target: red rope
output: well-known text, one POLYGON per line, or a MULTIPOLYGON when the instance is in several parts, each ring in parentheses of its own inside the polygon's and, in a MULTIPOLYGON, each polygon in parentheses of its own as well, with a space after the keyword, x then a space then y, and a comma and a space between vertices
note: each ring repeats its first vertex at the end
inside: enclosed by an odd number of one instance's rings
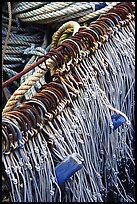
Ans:
POLYGON ((31 65, 27 68, 20 72, 16 75, 6 81, 2 83, 2 88, 3 88, 8 85, 22 76, 34 68, 40 64, 45 61, 45 57, 42 57, 42 58, 38 60, 38 61, 31 65))

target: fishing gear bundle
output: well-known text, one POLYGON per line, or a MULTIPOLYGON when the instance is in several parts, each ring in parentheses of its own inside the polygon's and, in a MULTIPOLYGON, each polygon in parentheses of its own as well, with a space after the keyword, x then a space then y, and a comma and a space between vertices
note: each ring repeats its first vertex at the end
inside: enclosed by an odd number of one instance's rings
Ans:
POLYGON ((8 101, 3 111, 2 120, 2 150, 3 172, 3 182, 9 192, 9 199, 13 202, 106 202, 135 202, 135 193, 134 170, 135 166, 134 155, 134 116, 135 60, 135 28, 134 5, 130 2, 124 2, 119 4, 105 14, 100 16, 96 21, 91 22, 89 26, 81 26, 75 34, 59 43, 57 47, 54 45, 58 44, 53 40, 50 51, 44 55, 38 70, 35 71, 32 76, 25 80, 8 101), (52 77, 52 82, 42 85, 38 91, 28 99, 21 99, 29 90, 47 71, 49 69, 52 77))

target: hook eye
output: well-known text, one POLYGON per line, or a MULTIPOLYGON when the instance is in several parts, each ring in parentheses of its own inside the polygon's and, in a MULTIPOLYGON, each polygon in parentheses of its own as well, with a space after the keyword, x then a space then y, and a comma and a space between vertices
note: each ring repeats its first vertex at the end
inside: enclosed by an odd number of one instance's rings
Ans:
MULTIPOLYGON (((47 112, 45 105, 44 107, 44 103, 42 103, 42 101, 38 99, 31 99, 31 101, 33 104, 34 106, 36 103, 37 108, 39 105, 41 109, 42 107, 41 111, 43 108, 44 112, 44 116, 47 116, 49 120, 52 120, 53 119, 53 115, 49 112, 51 112, 53 111, 47 112)), ((41 121, 40 121, 36 124, 40 124, 41 121)), ((44 121, 44 118, 40 118, 43 119, 44 121)), ((36 127, 39 128, 39 126, 36 127)), ((51 102, 51 104, 52 104, 52 103, 51 102)), ((43 121, 42 120, 42 122, 43 122, 43 121)))
POLYGON ((109 12, 106 16, 106 14, 102 15, 102 17, 100 17, 100 19, 105 18, 106 18, 108 22, 110 19, 110 22, 113 22, 115 28, 115 26, 116 26, 120 27, 119 26, 121 27, 120 23, 122 20, 122 18, 117 14, 113 12, 109 12), (108 21, 108 19, 109 19, 109 20, 108 21))
MULTIPOLYGON (((113 14, 111 15, 114 15, 114 13, 117 14, 117 17, 121 18, 121 21, 125 20, 126 18, 125 12, 121 9, 118 9, 114 8, 110 10, 108 14, 111 13, 113 14), (122 12, 121 13, 121 11, 122 11, 122 12)), ((113 16, 112 16, 112 17, 113 17, 113 16)))
POLYGON ((60 51, 65 55, 69 56, 70 57, 70 52, 72 57, 71 58, 74 58, 75 56, 74 50, 71 49, 73 48, 71 48, 64 43, 62 44, 61 44, 59 48, 63 50, 60 51))
MULTIPOLYGON (((47 100, 45 96, 41 93, 39 93, 32 98, 34 99, 38 99, 36 100, 41 101, 44 105, 47 111, 47 112, 51 112, 52 104, 51 105, 50 101, 47 100)), ((45 111, 44 109, 44 113, 45 115, 45 111)))
POLYGON ((62 55, 60 47, 59 48, 53 49, 48 52, 55 55, 56 55, 57 60, 61 63, 60 64, 61 68, 64 62, 64 56, 62 55))
POLYGON ((61 92, 57 89, 53 87, 48 87, 46 88, 56 93, 57 96, 59 101, 61 101, 64 97, 65 96, 61 93, 63 92, 61 92))
POLYGON ((101 30, 102 34, 101 36, 100 34, 100 39, 101 43, 106 41, 107 40, 108 40, 107 32, 109 28, 110 28, 108 24, 107 24, 103 21, 101 21, 98 19, 95 24, 94 21, 92 25, 91 23, 91 26, 95 26, 96 29, 97 27, 101 30))
POLYGON ((97 29, 98 33, 99 31, 99 37, 101 41, 101 36, 107 35, 106 34, 106 33, 102 26, 101 26, 98 24, 92 24, 88 27, 97 29))
MULTIPOLYGON (((37 96, 37 98, 32 98, 30 101, 31 104, 37 108, 40 108, 43 112, 44 116, 47 112, 47 109, 44 102, 43 101, 43 97, 41 101, 41 97, 40 100, 37 96)), ((40 121, 39 122, 40 124, 40 121)))
POLYGON ((10 141, 9 141, 7 129, 2 125, 2 153, 5 154, 9 154, 10 152, 10 141))
POLYGON ((63 98, 67 97, 66 91, 65 90, 60 81, 58 82, 59 81, 54 81, 52 82, 51 82, 47 85, 50 87, 54 87, 62 94, 63 98))
POLYGON ((65 50, 66 52, 70 57, 70 52, 71 54, 72 59, 76 59, 78 54, 75 49, 74 49, 70 43, 69 41, 69 43, 67 42, 65 41, 67 40, 63 41, 62 42, 60 46, 61 46, 65 48, 64 52, 65 50))
POLYGON ((91 40, 90 39, 90 44, 89 48, 90 52, 93 52, 98 48, 99 42, 101 38, 97 33, 96 31, 96 36, 99 36, 97 37, 98 41, 95 41, 95 38, 90 34, 93 28, 94 31, 97 29, 94 27, 91 28, 90 26, 89 29, 88 29, 85 31, 80 32, 83 34, 83 33, 87 35, 88 35, 91 40))
POLYGON ((97 23, 98 24, 103 27, 103 29, 105 30, 105 34, 107 32, 109 25, 104 21, 102 21, 98 20, 97 23))
POLYGON ((128 9, 129 13, 133 14, 134 12, 135 7, 132 5, 132 2, 121 2, 121 4, 119 5, 126 7, 128 9))
POLYGON ((129 13, 133 14, 133 8, 132 10, 133 6, 131 9, 131 7, 129 4, 125 4, 128 2, 122 2, 120 5, 120 7, 126 8, 129 13))
POLYGON ((85 32, 89 34, 90 34, 90 38, 91 38, 93 42, 98 42, 100 38, 98 34, 93 27, 92 30, 90 27, 86 27, 88 28, 84 29, 81 31, 82 33, 85 32))
POLYGON ((56 82, 51 82, 47 84, 45 84, 41 87, 39 91, 41 91, 39 92, 37 93, 41 93, 42 90, 43 92, 44 89, 55 88, 55 90, 58 90, 60 94, 61 94, 64 99, 65 95, 65 92, 61 84, 56 82))
POLYGON ((44 89, 42 92, 42 93, 47 99, 47 101, 48 99, 51 104, 52 105, 51 110, 56 108, 57 106, 57 102, 55 98, 54 99, 53 95, 50 94, 52 93, 50 93, 46 90, 44 89))
POLYGON ((52 98, 56 99, 53 101, 56 101, 56 107, 58 105, 59 101, 59 100, 55 92, 51 89, 45 89, 41 91, 43 92, 41 93, 45 92, 43 93, 48 92, 50 95, 51 93, 52 98))
POLYGON ((93 43, 95 40, 93 36, 89 33, 85 31, 80 31, 82 32, 79 32, 78 36, 82 38, 82 40, 84 40, 84 38, 88 39, 89 42, 88 49, 92 47, 94 44, 93 43))
POLYGON ((49 57, 50 55, 50 58, 54 60, 54 61, 57 66, 57 68, 58 68, 62 67, 64 60, 64 58, 62 54, 61 53, 60 51, 59 53, 59 49, 54 49, 50 50, 47 54, 49 57), (55 60, 53 58, 54 56, 55 60))
POLYGON ((9 114, 11 117, 16 119, 20 126, 20 130, 22 131, 22 136, 25 140, 27 143, 28 139, 28 133, 27 135, 28 131, 32 130, 31 129, 31 124, 27 117, 23 114, 18 111, 15 111, 14 109, 14 111, 7 113, 7 116, 9 114))
POLYGON ((81 50, 85 49, 84 50, 88 47, 86 45, 81 39, 78 35, 74 35, 76 36, 71 36, 71 39, 75 41, 76 41, 76 42, 79 46, 81 50))
POLYGON ((85 29, 84 29, 81 31, 82 35, 85 34, 83 35, 88 37, 90 41, 89 50, 92 50, 93 51, 95 47, 95 43, 98 42, 99 38, 96 32, 94 30, 92 33, 92 29, 89 27, 85 29))
POLYGON ((124 14, 122 15, 126 18, 124 18, 122 24, 125 25, 126 25, 131 21, 132 17, 131 14, 133 14, 129 12, 129 9, 124 6, 120 5, 118 8, 118 11, 122 13, 124 14))
MULTIPOLYGON (((55 65, 59 70, 60 66, 60 62, 57 60, 57 56, 49 51, 46 55, 48 56, 46 57, 48 57, 54 61, 55 65)), ((46 63, 45 62, 45 64, 46 64, 46 63)))
MULTIPOLYGON (((59 91, 63 96, 63 98, 66 97, 66 94, 64 89, 62 85, 61 84, 54 81, 55 82, 52 82, 48 83, 48 87, 53 87, 59 91)), ((47 84, 43 85, 46 86, 47 86, 47 84)))
POLYGON ((26 131, 30 130, 31 128, 31 124, 29 120, 24 114, 17 110, 15 111, 14 109, 14 114, 16 115, 17 113, 17 117, 18 116, 23 119, 21 120, 24 121, 24 126, 26 127, 26 131))
POLYGON ((51 82, 47 85, 52 86, 54 86, 56 88, 60 91, 62 90, 64 92, 62 92, 64 96, 64 98, 68 98, 68 93, 66 89, 64 88, 66 87, 63 87, 62 83, 60 78, 56 78, 54 82, 51 82))
POLYGON ((106 31, 105 30, 102 26, 103 25, 99 25, 96 21, 96 23, 91 23, 89 27, 93 27, 92 26, 99 29, 102 36, 105 35, 106 35, 106 31))
POLYGON ((63 91, 61 92, 65 94, 65 91, 62 85, 59 81, 55 80, 57 81, 53 81, 49 83, 44 85, 44 86, 48 85, 48 87, 53 87, 58 88, 56 89, 63 91))
POLYGON ((108 31, 109 28, 112 28, 116 26, 116 23, 115 25, 114 20, 113 22, 110 18, 106 17, 99 17, 101 18, 97 19, 97 24, 99 20, 100 23, 104 23, 102 24, 106 25, 106 30, 108 31))
POLYGON ((128 7, 127 9, 124 5, 119 5, 117 8, 117 9, 123 11, 121 12, 125 13, 125 18, 129 13, 128 7))
MULTIPOLYGON (((49 103, 50 104, 50 110, 48 112, 51 112, 51 110, 52 110, 53 106, 57 106, 55 105, 57 103, 53 100, 52 96, 48 93, 41 92, 42 95, 40 97, 42 96, 43 99, 46 99, 49 103), (54 105, 53 104, 54 104, 54 105)), ((47 110, 45 109, 45 112, 47 112, 47 110)), ((39 99, 39 101, 42 99, 39 99)), ((45 107, 46 108, 46 107, 45 107)))
MULTIPOLYGON (((33 103, 35 103, 38 105, 43 109, 44 114, 48 112, 47 108, 46 107, 44 102, 44 100, 41 100, 41 98, 43 99, 45 98, 45 95, 43 93, 41 93, 43 95, 39 96, 39 98, 34 98, 31 100, 33 103), (40 98, 40 97, 42 97, 40 98)), ((49 104, 50 104, 50 101, 49 101, 49 104)), ((51 107, 52 107, 52 106, 51 107)))
POLYGON ((16 137, 16 133, 14 129, 13 130, 13 126, 9 125, 9 121, 11 121, 11 117, 10 119, 7 115, 5 119, 4 117, 4 121, 2 122, 3 126, 4 124, 6 128, 8 133, 8 138, 10 142, 10 145, 12 142, 12 145, 15 141, 16 137))
POLYGON ((16 114, 16 111, 12 111, 5 114, 8 115, 10 118, 11 116, 11 120, 12 118, 16 120, 19 125, 21 130, 24 132, 28 131, 27 130, 25 122, 21 117, 16 116, 15 112, 16 114))
POLYGON ((76 52, 79 58, 80 56, 80 47, 76 41, 71 38, 65 40, 64 41, 68 43, 73 47, 74 47, 74 49, 76 52))
POLYGON ((7 126, 10 130, 11 132, 12 130, 12 135, 13 137, 9 139, 12 139, 13 141, 10 140, 11 144, 10 142, 10 146, 14 149, 18 148, 16 147, 21 147, 22 145, 21 141, 22 143, 22 134, 20 130, 15 123, 10 121, 6 119, 5 121, 4 119, 4 124, 5 122, 7 126))
POLYGON ((24 104, 26 108, 26 104, 29 110, 32 114, 34 117, 36 123, 35 127, 37 127, 37 123, 40 123, 40 119, 41 121, 38 110, 36 109, 38 108, 32 105, 30 105, 31 101, 30 99, 29 101, 25 101, 24 104))
MULTIPOLYGON (((27 116, 31 123, 31 127, 35 128, 36 130, 36 126, 37 122, 36 119, 38 115, 35 116, 32 112, 32 110, 30 109, 35 108, 30 105, 26 104, 22 104, 22 106, 21 106, 19 111, 26 115, 27 115, 27 116)), ((26 103, 26 102, 27 101, 23 102, 26 103)))
POLYGON ((109 19, 110 20, 106 20, 106 18, 100 18, 102 19, 97 19, 97 24, 102 25, 100 26, 104 27, 106 34, 108 30, 111 26, 111 28, 115 26, 114 22, 113 21, 109 19))
POLYGON ((102 14, 99 18, 100 20, 103 16, 103 18, 108 18, 112 20, 115 24, 119 24, 119 21, 123 21, 122 20, 121 16, 114 12, 115 11, 117 10, 112 9, 114 10, 108 11, 110 12, 106 14, 102 14))
POLYGON ((26 125, 25 122, 22 117, 19 117, 19 113, 17 117, 16 112, 18 111, 11 111, 13 112, 8 112, 6 115, 8 116, 10 120, 15 119, 17 122, 20 128, 19 128, 21 132, 22 130, 22 137, 26 139, 24 140, 27 141, 28 140, 27 133, 28 130, 26 125))

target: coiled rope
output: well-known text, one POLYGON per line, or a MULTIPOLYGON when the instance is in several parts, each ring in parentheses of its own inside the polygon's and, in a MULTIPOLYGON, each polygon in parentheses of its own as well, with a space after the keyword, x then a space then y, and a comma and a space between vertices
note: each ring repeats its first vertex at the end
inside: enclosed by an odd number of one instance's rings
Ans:
MULTIPOLYGON (((4 5, 2 9, 2 83, 7 77, 12 78, 10 77, 17 75, 14 73, 16 73, 20 72, 25 64, 29 59, 28 55, 26 55, 24 51, 29 47, 37 47, 42 45, 43 40, 45 31, 43 33, 43 29, 36 28, 33 26, 29 26, 19 22, 19 19, 15 17, 16 16, 12 14, 12 6, 11 2, 7 2, 8 8, 8 12, 6 8, 6 3, 4 3, 4 5)), ((7 87, 3 88, 3 92, 5 96, 5 99, 8 100, 14 91, 19 87, 19 83, 18 82, 14 82, 14 86, 10 87, 7 87)))
POLYGON ((119 4, 121 2, 113 2, 111 3, 107 6, 96 11, 92 13, 85 15, 82 17, 76 20, 80 23, 83 22, 85 22, 100 15, 105 13, 111 9, 115 6, 119 4))
POLYGON ((9 2, 7 2, 9 15, 9 21, 8 30, 6 38, 4 47, 2 55, 2 65, 3 67, 5 53, 6 51, 7 46, 9 37, 10 35, 12 21, 12 17, 11 8, 11 3, 9 2))
POLYGON ((31 26, 26 25, 23 23, 21 23, 19 19, 15 17, 16 16, 12 13, 13 3, 11 6, 11 2, 7 2, 8 7, 8 11, 6 10, 6 6, 5 2, 2 8, 2 47, 3 51, 2 56, 2 66, 4 66, 4 68, 9 68, 11 69, 13 64, 13 69, 19 72, 21 68, 22 69, 21 65, 23 65, 26 61, 27 63, 27 56, 23 55, 26 48, 33 46, 37 47, 42 45, 45 29, 43 32, 43 30, 31 25, 31 26))
MULTIPOLYGON (((55 2, 51 2, 49 3, 44 3, 47 5, 43 5, 39 8, 35 9, 32 4, 32 7, 29 12, 28 10, 26 13, 26 9, 25 6, 20 3, 15 5, 17 6, 13 8, 13 13, 15 13, 18 18, 22 21, 27 22, 36 22, 44 24, 46 23, 57 22, 66 21, 72 19, 74 20, 76 18, 81 17, 96 11, 97 10, 99 10, 104 7, 107 7, 107 11, 110 7, 106 6, 112 3, 101 2, 55 2), (17 7, 21 7, 20 9, 17 7)), ((112 7, 117 4, 117 3, 113 4, 112 5, 112 7)), ((106 10, 103 11, 106 12, 106 10)))
POLYGON ((46 2, 17 2, 19 3, 14 3, 13 15, 14 14, 19 12, 26 11, 32 9, 34 9, 46 4, 46 2))

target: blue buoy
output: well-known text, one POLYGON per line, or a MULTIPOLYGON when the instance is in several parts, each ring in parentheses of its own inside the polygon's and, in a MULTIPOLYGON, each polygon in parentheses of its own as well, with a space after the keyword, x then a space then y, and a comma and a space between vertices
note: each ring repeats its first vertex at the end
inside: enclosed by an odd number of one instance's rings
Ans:
POLYGON ((126 122, 126 121, 125 117, 120 114, 115 114, 111 116, 112 122, 113 122, 114 130, 116 129, 120 126, 125 122, 126 122))
POLYGON ((82 168, 83 164, 84 161, 82 157, 76 153, 71 154, 73 155, 69 155, 66 159, 56 166, 55 171, 58 183, 58 185, 61 185, 65 183, 65 181, 66 181, 76 172, 80 169, 82 168))

